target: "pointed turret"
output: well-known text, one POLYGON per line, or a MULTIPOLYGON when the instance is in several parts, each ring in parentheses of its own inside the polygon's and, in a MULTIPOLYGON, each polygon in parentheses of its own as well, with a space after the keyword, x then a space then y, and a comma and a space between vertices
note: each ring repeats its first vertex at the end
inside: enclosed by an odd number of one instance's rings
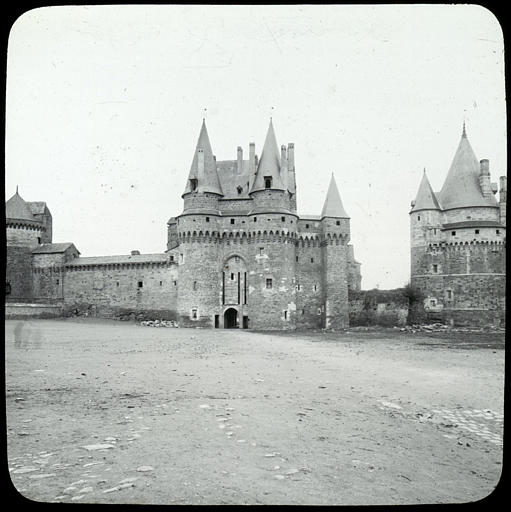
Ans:
POLYGON ((218 176, 215 158, 212 151, 204 118, 190 170, 185 190, 183 196, 194 191, 211 193, 223 195, 220 183, 218 176))
POLYGON ((280 168, 280 156, 271 118, 270 123, 261 155, 257 167, 256 175, 250 193, 260 190, 270 189, 285 190, 284 184, 282 182, 280 168))
POLYGON ((27 221, 37 222, 37 220, 34 216, 29 206, 21 197, 18 192, 18 188, 16 188, 16 192, 6 203, 6 219, 26 220, 27 221))
POLYGON ((482 192, 479 182, 480 165, 468 140, 466 133, 465 125, 464 124, 461 139, 445 181, 438 198, 443 210, 455 208, 479 206, 497 206, 497 201, 493 195, 485 197, 482 192))
POLYGON ((333 172, 331 178, 325 201, 322 211, 321 216, 322 218, 326 217, 349 218, 349 217, 344 208, 341 199, 335 180, 333 172))
POLYGON ((431 186, 426 173, 425 168, 424 171, 423 176, 419 187, 415 201, 412 204, 412 208, 410 213, 420 210, 440 210, 440 206, 431 186))

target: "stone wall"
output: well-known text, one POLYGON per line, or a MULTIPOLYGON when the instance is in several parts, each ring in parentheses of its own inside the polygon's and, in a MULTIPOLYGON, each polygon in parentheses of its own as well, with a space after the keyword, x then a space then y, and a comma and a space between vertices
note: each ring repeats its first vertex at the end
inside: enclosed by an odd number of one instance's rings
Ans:
POLYGON ((81 313, 85 311, 94 316, 111 317, 132 312, 136 314, 151 313, 162 319, 177 319, 177 265, 173 263, 145 263, 129 265, 97 265, 79 268, 67 267, 62 276, 66 311, 81 313))
POLYGON ((505 290, 506 280, 505 275, 478 274, 460 275, 418 276, 412 280, 413 286, 423 294, 423 305, 426 317, 430 321, 440 321, 446 323, 452 322, 456 325, 484 325, 491 324, 496 325, 505 323, 505 290))
POLYGON ((296 285, 297 328, 303 329, 310 328, 322 328, 324 321, 323 317, 324 309, 322 263, 322 251, 319 238, 316 237, 311 240, 299 240, 296 252, 298 259, 296 263, 297 272, 296 285))
POLYGON ((206 326, 210 327, 214 326, 214 315, 219 313, 220 293, 219 252, 219 241, 213 238, 194 238, 187 241, 182 239, 177 250, 179 252, 178 267, 179 284, 178 289, 178 306, 179 324, 185 326, 206 326))
POLYGON ((62 304, 49 304, 27 303, 6 303, 5 308, 5 317, 8 319, 42 318, 53 318, 58 317, 62 314, 63 308, 62 304))
POLYGON ((32 261, 31 248, 29 247, 7 245, 6 250, 6 273, 5 280, 10 286, 10 294, 6 295, 6 300, 21 301, 29 301, 33 298, 32 283, 32 261))
POLYGON ((347 260, 347 240, 340 237, 327 240, 322 248, 324 294, 325 310, 325 328, 338 329, 348 327, 349 323, 348 289, 347 260))
POLYGON ((404 289, 386 290, 379 290, 378 289, 361 291, 349 290, 349 310, 350 326, 369 326, 374 325, 387 326, 401 326, 407 323, 409 308, 409 299, 404 289))

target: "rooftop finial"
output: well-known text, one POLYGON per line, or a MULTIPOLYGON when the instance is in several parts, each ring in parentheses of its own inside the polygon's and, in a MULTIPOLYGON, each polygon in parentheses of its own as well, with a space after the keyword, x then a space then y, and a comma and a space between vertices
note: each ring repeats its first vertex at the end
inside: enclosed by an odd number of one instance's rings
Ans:
POLYGON ((423 170, 423 174, 426 174, 426 169, 424 166, 423 170))
POLYGON ((18 194, 18 185, 16 185, 16 194, 18 194))
POLYGON ((466 124, 464 119, 463 124, 463 128, 462 137, 465 137, 466 139, 466 124))

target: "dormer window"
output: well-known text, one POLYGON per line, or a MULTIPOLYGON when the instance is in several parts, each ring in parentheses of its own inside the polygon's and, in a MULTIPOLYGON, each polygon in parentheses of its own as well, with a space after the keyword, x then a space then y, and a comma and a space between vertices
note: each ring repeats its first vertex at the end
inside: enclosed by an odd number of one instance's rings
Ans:
POLYGON ((198 184, 198 180, 196 179, 190 179, 190 183, 191 189, 192 191, 196 191, 197 189, 198 184))
POLYGON ((272 186, 272 177, 270 176, 265 176, 264 179, 265 185, 265 189, 270 189, 272 186))
POLYGON ((241 195, 243 190, 243 188, 239 185, 238 184, 237 191, 238 195, 241 195))

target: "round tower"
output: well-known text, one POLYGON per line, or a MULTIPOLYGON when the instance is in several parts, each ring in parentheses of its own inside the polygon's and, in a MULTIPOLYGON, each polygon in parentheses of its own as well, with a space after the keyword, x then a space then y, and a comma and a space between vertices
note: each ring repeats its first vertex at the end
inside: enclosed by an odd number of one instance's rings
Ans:
POLYGON ((425 168, 416 198, 411 204, 410 219, 411 264, 411 272, 412 282, 415 275, 428 273, 432 270, 427 257, 427 249, 430 244, 439 244, 442 239, 442 215, 439 203, 427 177, 425 168))
POLYGON ((323 266, 322 273, 324 309, 324 327, 328 329, 337 329, 349 327, 348 290, 348 244, 350 240, 350 219, 343 206, 333 173, 321 215, 322 237, 322 258, 323 266))
POLYGON ((219 257, 218 243, 220 219, 219 200, 223 195, 217 171, 216 160, 213 154, 204 120, 203 122, 183 196, 184 204, 183 213, 176 218, 175 230, 178 247, 174 246, 178 255, 178 312, 181 324, 191 326, 213 326, 219 302, 218 292, 219 280, 217 265, 219 257))
POLYGON ((17 192, 6 203, 6 240, 7 244, 6 259, 6 299, 27 301, 33 298, 32 285, 32 250, 41 244, 45 229, 40 220, 36 219, 27 203, 21 197, 17 192))
POLYGON ((291 209, 291 195, 288 189, 288 171, 287 152, 284 145, 279 151, 271 119, 260 159, 258 160, 249 194, 252 200, 252 209, 247 215, 253 235, 250 260, 256 262, 250 275, 250 326, 255 328, 276 329, 294 329, 296 325, 296 292, 295 287, 296 265, 296 237, 298 217, 291 209))

